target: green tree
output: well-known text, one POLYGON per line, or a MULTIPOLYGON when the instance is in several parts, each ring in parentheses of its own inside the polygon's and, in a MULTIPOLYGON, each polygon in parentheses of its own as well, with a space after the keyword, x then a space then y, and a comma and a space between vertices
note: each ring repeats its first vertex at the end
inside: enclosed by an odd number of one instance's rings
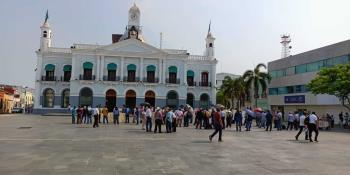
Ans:
POLYGON ((350 111, 350 97, 349 99, 350 93, 350 64, 342 64, 334 67, 321 69, 317 74, 317 75, 307 86, 310 91, 314 94, 326 94, 333 95, 339 98, 340 101, 342 105, 350 111))
POLYGON ((234 103, 234 90, 235 92, 234 85, 234 79, 230 78, 232 77, 226 76, 223 81, 223 83, 220 89, 223 93, 223 95, 227 97, 227 98, 230 102, 230 107, 233 107, 234 103))
POLYGON ((223 81, 223 83, 221 87, 220 88, 218 95, 218 101, 223 101, 222 99, 228 100, 225 102, 221 102, 221 104, 223 104, 232 108, 235 106, 235 99, 236 101, 236 108, 241 108, 239 107, 243 104, 244 106, 244 102, 246 95, 246 88, 245 83, 242 77, 241 77, 234 79, 230 78, 232 77, 227 76, 223 81), (229 102, 229 105, 227 105, 227 101, 229 102))
POLYGON ((271 79, 270 75, 266 72, 262 72, 261 70, 263 67, 266 71, 266 65, 262 63, 260 63, 252 70, 248 70, 243 74, 243 78, 246 83, 246 85, 247 89, 251 90, 253 88, 255 103, 255 107, 257 107, 257 100, 260 96, 259 97, 259 90, 261 86, 262 94, 260 94, 260 95, 264 96, 267 89, 267 85, 268 83, 271 79))
POLYGON ((217 103, 220 104, 225 105, 223 106, 228 106, 230 102, 229 101, 228 95, 227 97, 224 92, 220 89, 217 91, 216 97, 217 95, 217 103))

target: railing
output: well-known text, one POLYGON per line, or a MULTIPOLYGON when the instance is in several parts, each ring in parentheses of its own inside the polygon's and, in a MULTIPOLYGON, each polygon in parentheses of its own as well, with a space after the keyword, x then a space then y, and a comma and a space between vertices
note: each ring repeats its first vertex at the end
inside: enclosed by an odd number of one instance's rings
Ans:
POLYGON ((187 54, 187 50, 183 50, 169 49, 163 49, 163 51, 167 52, 165 53, 174 54, 187 54))
POLYGON ((71 53, 71 49, 69 48, 61 48, 49 47, 48 50, 49 52, 64 53, 71 53))
POLYGON ((41 80, 44 81, 56 81, 56 76, 42 76, 41 80))
POLYGON ((120 81, 120 77, 118 76, 113 77, 103 76, 103 81, 120 81))
POLYGON ((85 44, 73 44, 73 46, 71 47, 78 49, 96 49, 102 45, 85 44))
POLYGON ((152 78, 144 77, 143 80, 143 82, 150 83, 159 83, 159 78, 152 78))
POLYGON ((211 82, 199 82, 199 86, 202 87, 211 87, 212 86, 211 82))
POLYGON ((64 82, 69 82, 71 77, 67 77, 62 76, 61 75, 60 80, 64 82))
POLYGON ((188 86, 196 86, 196 82, 195 81, 193 82, 188 82, 188 86))
POLYGON ((140 80, 140 78, 138 77, 132 77, 124 76, 123 79, 123 81, 128 82, 139 82, 140 80))
POLYGON ((210 60, 207 56, 193 55, 189 55, 188 58, 190 60, 210 60))
POLYGON ((180 84, 180 79, 173 79, 167 78, 166 81, 166 83, 171 84, 180 84))
POLYGON ((95 80, 95 75, 89 76, 85 75, 81 75, 80 73, 79 78, 79 80, 95 80))

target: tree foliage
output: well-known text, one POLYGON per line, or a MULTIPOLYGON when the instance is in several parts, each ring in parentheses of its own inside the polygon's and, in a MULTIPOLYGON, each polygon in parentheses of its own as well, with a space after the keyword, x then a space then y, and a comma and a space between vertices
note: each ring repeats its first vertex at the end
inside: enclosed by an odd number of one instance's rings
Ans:
POLYGON ((350 91, 350 64, 342 64, 334 67, 321 69, 317 74, 317 75, 307 86, 310 91, 314 94, 326 94, 333 95, 339 98, 341 104, 345 107, 350 111, 350 97, 349 99, 350 91))

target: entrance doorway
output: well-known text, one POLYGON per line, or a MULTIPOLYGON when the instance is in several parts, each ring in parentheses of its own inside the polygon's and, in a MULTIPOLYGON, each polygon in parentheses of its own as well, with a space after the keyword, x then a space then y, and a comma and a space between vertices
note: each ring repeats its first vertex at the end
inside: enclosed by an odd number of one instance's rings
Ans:
POLYGON ((192 107, 194 108, 194 95, 192 93, 188 93, 187 96, 186 103, 192 107))
POLYGON ((167 95, 166 103, 167 105, 168 106, 172 108, 174 108, 178 107, 179 99, 178 101, 178 96, 177 92, 173 91, 169 91, 167 95))
POLYGON ((109 89, 106 93, 106 105, 108 109, 109 112, 112 112, 114 107, 116 106, 116 102, 117 96, 116 91, 112 90, 114 89, 109 89))
POLYGON ((149 103, 151 106, 155 107, 155 93, 152 91, 147 91, 145 95, 145 102, 149 103))
POLYGON ((125 103, 126 107, 132 108, 136 107, 136 92, 132 90, 128 90, 126 93, 125 98, 125 103))

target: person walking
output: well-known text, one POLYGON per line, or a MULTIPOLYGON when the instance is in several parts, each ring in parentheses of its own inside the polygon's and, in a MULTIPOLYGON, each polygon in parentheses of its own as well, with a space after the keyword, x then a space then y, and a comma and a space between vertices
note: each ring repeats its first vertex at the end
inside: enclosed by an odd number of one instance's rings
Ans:
POLYGON ((72 122, 72 124, 75 124, 76 122, 77 110, 75 105, 71 110, 72 122))
POLYGON ((146 132, 151 132, 152 126, 152 112, 151 110, 147 105, 146 110, 146 132))
POLYGON ((115 108, 113 110, 113 122, 116 126, 117 123, 119 126, 119 117, 120 115, 119 110, 117 106, 115 106, 115 108))
POLYGON ((171 133, 172 131, 172 126, 173 116, 174 114, 171 109, 168 109, 167 113, 166 114, 166 129, 167 133, 171 133))
POLYGON ((212 138, 218 133, 219 133, 219 136, 218 141, 220 142, 224 141, 222 139, 222 129, 224 126, 222 120, 220 108, 217 108, 215 113, 214 120, 214 126, 215 130, 210 136, 209 134, 209 138, 210 142, 212 142, 212 138))
POLYGON ((163 118, 159 107, 157 107, 156 110, 155 115, 154 113, 155 123, 154 133, 155 133, 157 132, 157 128, 158 128, 158 132, 160 133, 162 133, 161 131, 161 127, 163 120, 162 122, 163 118))
POLYGON ((309 138, 310 142, 313 142, 312 137, 312 132, 315 132, 315 137, 314 141, 318 142, 318 133, 319 135, 318 128, 318 118, 315 113, 316 112, 312 112, 312 113, 309 117, 308 126, 309 138))
POLYGON ((265 131, 269 131, 267 130, 271 131, 272 129, 272 123, 273 117, 270 111, 271 110, 267 110, 266 115, 266 127, 265 131))
POLYGON ((99 112, 99 108, 97 105, 94 109, 93 107, 93 111, 94 121, 93 128, 99 127, 99 115, 100 117, 99 112))
MULTIPOLYGON (((299 117, 299 131, 295 137, 296 140, 298 140, 299 136, 303 131, 305 128, 305 124, 306 112, 304 112, 300 114, 299 117)), ((305 134, 305 140, 307 140, 307 134, 305 134)))
POLYGON ((102 109, 103 117, 103 124, 108 124, 108 110, 106 106, 102 109))
POLYGON ((202 125, 203 116, 202 109, 199 109, 196 114, 196 124, 195 122, 196 126, 196 129, 199 129, 197 128, 201 129, 202 125))
POLYGON ((236 129, 237 133, 239 130, 241 133, 242 120, 243 119, 242 116, 241 110, 240 112, 237 108, 234 116, 234 120, 236 125, 236 129))

